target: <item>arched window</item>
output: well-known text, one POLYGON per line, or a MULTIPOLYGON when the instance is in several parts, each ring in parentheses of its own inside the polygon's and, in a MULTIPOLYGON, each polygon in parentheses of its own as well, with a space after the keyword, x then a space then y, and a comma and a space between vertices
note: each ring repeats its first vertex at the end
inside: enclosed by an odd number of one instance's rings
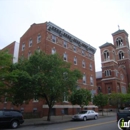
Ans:
POLYGON ((119 53, 119 59, 124 59, 124 54, 121 50, 119 53))
POLYGON ((86 75, 84 73, 83 78, 83 84, 86 84, 86 75))
POLYGON ((75 55, 74 60, 74 64, 77 65, 77 59, 75 55))
POLYGON ((124 46, 123 45, 123 41, 120 37, 116 39, 117 48, 118 47, 124 46))
POLYGON ((56 49, 54 48, 52 48, 52 54, 55 54, 56 53, 56 49))
POLYGON ((111 74, 111 70, 105 70, 105 76, 110 76, 111 74))
POLYGON ((109 53, 106 49, 106 51, 104 51, 104 60, 109 60, 109 53))

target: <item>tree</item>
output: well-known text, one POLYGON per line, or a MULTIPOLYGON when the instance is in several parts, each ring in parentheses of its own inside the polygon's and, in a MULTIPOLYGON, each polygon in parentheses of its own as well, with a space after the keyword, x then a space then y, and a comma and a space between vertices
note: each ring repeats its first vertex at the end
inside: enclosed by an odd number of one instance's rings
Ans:
POLYGON ((116 107, 117 109, 118 111, 119 109, 123 103, 123 95, 125 94, 119 93, 111 93, 109 96, 109 104, 116 107))
POLYGON ((104 106, 106 106, 108 102, 108 96, 101 93, 99 93, 99 94, 94 96, 93 101, 94 104, 98 106, 98 107, 102 109, 102 116, 103 114, 103 110, 104 106))
POLYGON ((89 101, 91 101, 91 95, 90 91, 82 88, 77 90, 76 90, 72 92, 69 98, 69 100, 73 105, 77 104, 80 105, 81 109, 82 108, 86 105, 88 105, 89 101))
POLYGON ((13 69, 11 77, 9 78, 14 78, 13 81, 13 86, 11 91, 15 93, 12 100, 14 103, 18 105, 22 103, 22 99, 27 101, 34 98, 40 99, 39 98, 45 99, 47 104, 49 108, 47 120, 50 121, 52 107, 54 106, 55 102, 63 101, 63 96, 64 94, 68 94, 74 89, 77 84, 77 80, 82 77, 82 74, 77 70, 70 70, 70 64, 67 62, 63 61, 63 60, 60 56, 56 54, 52 55, 48 55, 42 52, 35 52, 35 54, 30 57, 28 61, 27 60, 23 60, 16 64, 11 68, 13 69), (21 97, 17 95, 22 94, 21 97), (13 75, 17 75, 16 77, 13 75), (21 80, 23 80, 23 83, 22 82, 21 80), (27 85, 25 84, 24 83, 27 83, 27 85))
POLYGON ((9 73, 10 66, 12 63, 12 55, 11 55, 6 51, 0 51, 0 101, 2 101, 1 97, 2 98, 5 94, 6 92, 6 88, 7 76, 9 73))

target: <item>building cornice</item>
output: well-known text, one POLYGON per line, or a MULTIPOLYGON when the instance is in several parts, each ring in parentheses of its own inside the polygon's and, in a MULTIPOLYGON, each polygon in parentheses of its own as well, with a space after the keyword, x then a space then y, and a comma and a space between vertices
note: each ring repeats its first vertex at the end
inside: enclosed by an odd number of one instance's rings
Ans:
POLYGON ((49 32, 53 31, 57 33, 60 37, 65 37, 66 38, 71 42, 75 42, 79 47, 83 46, 86 50, 93 54, 95 54, 96 50, 97 49, 93 47, 89 44, 81 40, 68 32, 61 28, 51 22, 47 22, 47 29, 49 32))

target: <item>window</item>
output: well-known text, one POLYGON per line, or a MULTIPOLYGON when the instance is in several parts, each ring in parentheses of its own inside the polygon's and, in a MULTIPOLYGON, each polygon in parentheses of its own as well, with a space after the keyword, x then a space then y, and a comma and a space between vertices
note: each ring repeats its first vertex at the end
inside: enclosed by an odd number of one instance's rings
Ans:
POLYGON ((74 64, 77 65, 77 59, 75 55, 74 60, 74 64))
POLYGON ((86 75, 84 73, 83 78, 83 84, 86 84, 86 75))
POLYGON ((55 54, 56 52, 55 46, 53 49, 52 47, 52 54, 55 54))
POLYGON ((125 79, 124 78, 123 74, 120 74, 120 75, 121 80, 125 79))
POLYGON ((25 49, 25 43, 23 43, 22 46, 22 51, 26 50, 25 49))
POLYGON ((63 57, 64 61, 67 61, 67 54, 65 53, 64 52, 63 57))
POLYGON ((89 59, 92 59, 92 55, 90 53, 89 55, 89 59))
POLYGON ((55 43, 56 43, 56 36, 52 35, 52 42, 55 43))
POLYGON ((90 80, 90 85, 94 85, 93 77, 91 75, 90 80))
POLYGON ((30 58, 31 54, 30 50, 28 53, 28 60, 30 58))
POLYGON ((113 50, 113 59, 116 60, 115 50, 114 52, 113 50))
POLYGON ((63 102, 68 102, 68 97, 66 93, 64 92, 63 98, 63 102))
POLYGON ((115 72, 116 77, 118 77, 118 73, 119 73, 116 69, 115 72))
POLYGON ((106 49, 106 51, 104 51, 104 60, 109 60, 109 53, 106 49))
POLYGON ((76 52, 76 48, 77 47, 73 46, 73 51, 76 52))
POLYGON ((86 64, 85 66, 85 61, 83 59, 82 63, 82 67, 85 68, 86 64))
POLYGON ((120 37, 116 39, 117 48, 118 47, 122 47, 123 45, 123 41, 120 37))
POLYGON ((109 85, 108 90, 108 94, 111 93, 111 87, 109 85))
POLYGON ((119 59, 124 59, 124 54, 121 50, 119 53, 119 59))
POLYGON ((92 64, 90 62, 89 68, 90 66, 90 70, 92 70, 92 64))
POLYGON ((105 76, 111 76, 111 70, 105 70, 105 76))
POLYGON ((40 43, 41 41, 41 37, 40 33, 37 37, 37 43, 40 43))
POLYGON ((65 48, 67 48, 67 42, 65 40, 63 43, 65 48))
POLYGON ((40 52, 40 47, 38 45, 37 51, 40 52))
POLYGON ((29 47, 33 46, 32 45, 32 39, 30 39, 29 42, 29 47))
POLYGON ((121 86, 117 85, 117 92, 120 92, 120 87, 121 86))
POLYGON ((33 108, 33 113, 37 112, 37 108, 33 108))
POLYGON ((82 55, 85 55, 85 53, 83 49, 82 51, 82 55))
POLYGON ((99 90, 97 90, 99 94, 100 93, 102 92, 102 91, 100 86, 99 85, 97 89, 99 90))

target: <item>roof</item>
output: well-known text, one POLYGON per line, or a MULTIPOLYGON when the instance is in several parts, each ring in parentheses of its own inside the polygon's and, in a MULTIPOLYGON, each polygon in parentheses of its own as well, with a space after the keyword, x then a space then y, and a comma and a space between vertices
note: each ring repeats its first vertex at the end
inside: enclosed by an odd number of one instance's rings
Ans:
POLYGON ((113 46, 115 46, 111 43, 106 42, 106 43, 98 47, 101 48, 106 47, 112 45, 113 46))
POLYGON ((102 71, 98 71, 97 73, 96 71, 96 79, 102 78, 102 71))
POLYGON ((119 30, 113 33, 112 32, 112 36, 117 35, 115 34, 123 33, 127 34, 128 37, 128 33, 124 30, 120 30, 119 28, 119 30))

